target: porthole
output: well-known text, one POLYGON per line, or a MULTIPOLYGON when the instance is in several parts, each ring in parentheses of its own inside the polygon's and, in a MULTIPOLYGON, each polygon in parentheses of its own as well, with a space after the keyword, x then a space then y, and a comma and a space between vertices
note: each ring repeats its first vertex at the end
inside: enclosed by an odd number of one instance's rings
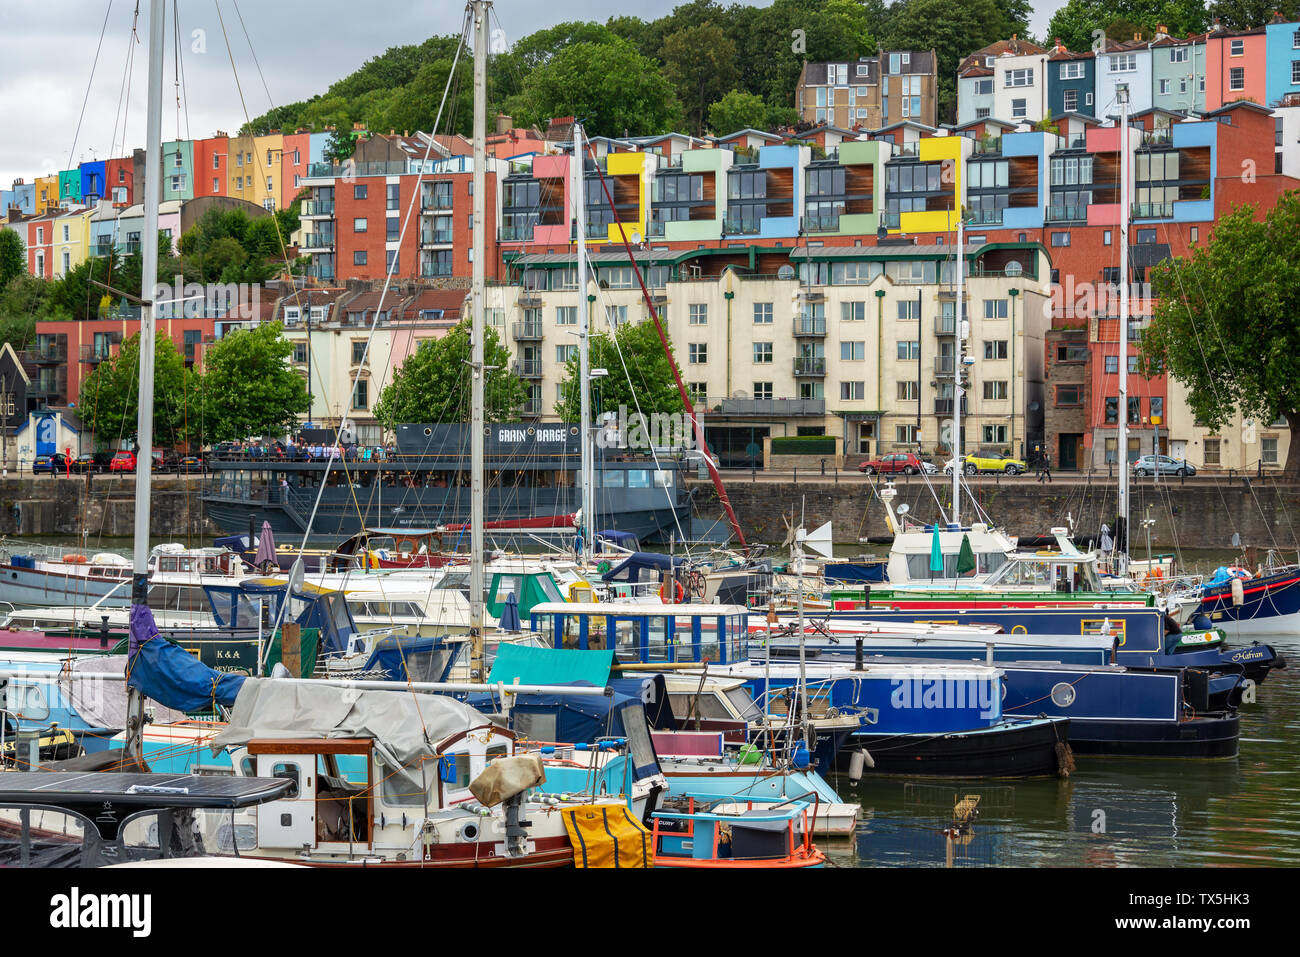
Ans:
POLYGON ((1073 704, 1076 696, 1076 691, 1072 684, 1065 682, 1060 682, 1053 687, 1051 693, 1051 699, 1054 704, 1061 708, 1067 708, 1073 704))

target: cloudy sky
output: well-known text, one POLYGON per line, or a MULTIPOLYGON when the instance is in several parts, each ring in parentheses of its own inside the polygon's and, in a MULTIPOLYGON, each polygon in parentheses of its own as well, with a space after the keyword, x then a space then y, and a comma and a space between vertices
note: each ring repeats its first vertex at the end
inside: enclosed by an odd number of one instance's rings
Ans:
MULTIPOLYGON (((418 42, 432 35, 458 33, 463 14, 463 0, 273 0, 245 0, 239 5, 266 82, 264 88, 235 10, 236 0, 181 0, 180 36, 188 104, 177 117, 170 24, 164 97, 163 139, 206 137, 219 129, 234 132, 245 119, 216 9, 221 8, 249 115, 258 116, 269 107, 307 98, 391 46, 418 42)), ((69 168, 84 160, 121 155, 144 143, 148 0, 141 0, 140 44, 134 47, 129 97, 122 91, 136 0, 58 0, 55 14, 49 0, 0 0, 0 34, 6 39, 0 81, 0 185, 69 168), (102 44, 92 78, 92 65, 105 23, 102 44)), ((544 5, 531 0, 496 0, 493 27, 503 29, 507 42, 565 20, 606 20, 611 14, 628 13, 650 20, 669 12, 680 0, 638 0, 612 4, 607 0, 569 0, 544 5)), ((1041 35, 1051 14, 1065 0, 1038 0, 1032 30, 1041 35)))

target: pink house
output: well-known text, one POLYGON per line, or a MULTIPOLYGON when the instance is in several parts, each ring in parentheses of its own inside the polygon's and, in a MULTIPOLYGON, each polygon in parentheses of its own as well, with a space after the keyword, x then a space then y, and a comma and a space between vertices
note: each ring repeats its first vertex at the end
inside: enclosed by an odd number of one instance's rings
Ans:
POLYGON ((1262 105, 1266 102, 1267 59, 1265 27, 1261 26, 1247 31, 1233 32, 1212 28, 1207 35, 1206 50, 1205 111, 1211 111, 1235 100, 1249 99, 1262 105))

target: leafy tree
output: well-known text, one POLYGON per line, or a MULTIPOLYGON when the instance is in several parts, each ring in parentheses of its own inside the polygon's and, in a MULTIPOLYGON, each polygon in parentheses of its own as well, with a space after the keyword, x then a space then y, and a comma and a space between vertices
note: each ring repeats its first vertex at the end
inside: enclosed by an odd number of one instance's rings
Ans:
POLYGON ((1286 20, 1294 22, 1300 19, 1300 0, 1217 0, 1209 5, 1208 15, 1218 17, 1225 28, 1231 30, 1243 30, 1267 24, 1275 11, 1281 13, 1286 20))
MULTIPOLYGON (((490 64, 488 74, 496 102, 501 103, 522 93, 527 77, 535 70, 547 64, 562 50, 576 43, 604 44, 617 39, 620 35, 600 24, 580 21, 561 22, 552 27, 534 32, 517 41, 508 52, 494 56, 490 64)), ((639 22, 636 17, 622 19, 639 22)))
POLYGON ((0 228, 0 290, 4 289, 12 279, 26 272, 27 261, 25 245, 18 233, 12 229, 0 228))
MULTIPOLYGON (((427 63, 422 66, 413 81, 402 89, 402 94, 391 103, 386 114, 386 128, 401 131, 432 130, 452 68, 452 60, 448 58, 427 63)), ((472 135, 473 113, 473 89, 472 62, 463 55, 457 67, 457 75, 444 107, 439 132, 458 132, 464 135, 472 135)))
POLYGON ((1215 430, 1224 427, 1235 412, 1262 422, 1273 422, 1282 414, 1290 424, 1291 442, 1286 465, 1287 475, 1300 478, 1300 325, 1295 321, 1300 312, 1300 191, 1284 194, 1262 220, 1256 218, 1256 206, 1242 206, 1217 221, 1210 242, 1194 247, 1190 258, 1169 258, 1152 271, 1153 292, 1159 297, 1150 326, 1144 333, 1140 351, 1147 375, 1161 366, 1188 388, 1188 404, 1198 420, 1215 430))
POLYGON ((304 380, 287 363, 293 351, 293 344, 281 336, 281 327, 277 322, 229 332, 207 352, 202 380, 203 419, 207 441, 243 440, 250 436, 273 435, 291 430, 300 414, 308 411, 310 403, 304 380))
MULTIPOLYGON (((123 342, 117 355, 103 360, 83 382, 79 398, 78 413, 102 445, 119 438, 137 435, 140 337, 136 334, 123 342)), ((196 375, 185 367, 182 358, 166 334, 155 339, 155 370, 153 443, 159 446, 176 447, 200 440, 202 417, 196 390, 196 375)))
POLYGON ((123 261, 115 252, 106 257, 92 257, 70 270, 64 278, 51 283, 48 298, 49 309, 63 317, 79 320, 98 318, 100 304, 106 293, 102 287, 95 285, 91 280, 108 285, 121 286, 116 280, 120 278, 123 268, 123 261))
MULTIPOLYGON (((438 422, 468 422, 471 418, 469 364, 471 358, 470 321, 467 317, 443 337, 423 342, 393 375, 392 382, 384 388, 373 410, 378 421, 390 426, 400 423, 438 422)), ((500 342, 494 329, 487 326, 484 344, 485 365, 493 367, 485 379, 485 414, 488 421, 507 421, 516 418, 529 393, 521 380, 509 368, 509 352, 500 342)))
POLYGON ((685 28, 670 35, 665 41, 661 56, 664 62, 664 74, 674 86, 685 109, 690 132, 702 136, 706 122, 709 105, 725 94, 732 86, 736 73, 736 47, 719 26, 707 22, 700 25, 685 28))
MULTIPOLYGON (((590 363, 592 368, 601 367, 608 369, 611 375, 600 380, 598 409, 593 395, 593 414, 616 411, 623 405, 632 413, 639 408, 642 413, 682 413, 684 409, 670 363, 653 321, 620 324, 612 337, 606 333, 593 334, 590 341, 590 363)), ((561 392, 563 399, 555 405, 555 413, 567 422, 580 421, 580 393, 577 388, 579 359, 575 354, 568 360, 561 392)))
POLYGON ((1048 46, 1058 38, 1070 49, 1077 52, 1093 49, 1100 30, 1111 43, 1130 39, 1136 31, 1152 37, 1157 26, 1165 26, 1170 35, 1181 36, 1202 31, 1209 21, 1202 0, 1069 0, 1053 16, 1049 22, 1044 43, 1048 46))
POLYGON ((760 96, 750 93, 745 93, 734 89, 709 107, 709 126, 716 135, 722 136, 744 128, 765 129, 770 109, 760 96))
POLYGON ((567 46, 548 62, 530 74, 520 95, 509 101, 509 112, 524 123, 543 125, 550 117, 572 115, 582 120, 589 134, 612 136, 653 134, 671 129, 681 117, 680 105, 657 65, 640 54, 626 41, 616 39, 609 42, 597 44, 582 42, 567 46))

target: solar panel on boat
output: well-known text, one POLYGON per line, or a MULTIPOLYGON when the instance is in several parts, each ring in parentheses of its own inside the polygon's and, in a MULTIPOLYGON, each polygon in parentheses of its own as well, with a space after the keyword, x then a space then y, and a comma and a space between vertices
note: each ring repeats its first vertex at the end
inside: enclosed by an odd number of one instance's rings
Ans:
POLYGON ((11 772, 0 775, 0 803, 42 803, 55 804, 65 801, 83 801, 100 797, 121 804, 137 804, 142 806, 215 807, 241 807, 274 799, 293 786, 288 779, 228 776, 124 773, 112 772, 11 772))

